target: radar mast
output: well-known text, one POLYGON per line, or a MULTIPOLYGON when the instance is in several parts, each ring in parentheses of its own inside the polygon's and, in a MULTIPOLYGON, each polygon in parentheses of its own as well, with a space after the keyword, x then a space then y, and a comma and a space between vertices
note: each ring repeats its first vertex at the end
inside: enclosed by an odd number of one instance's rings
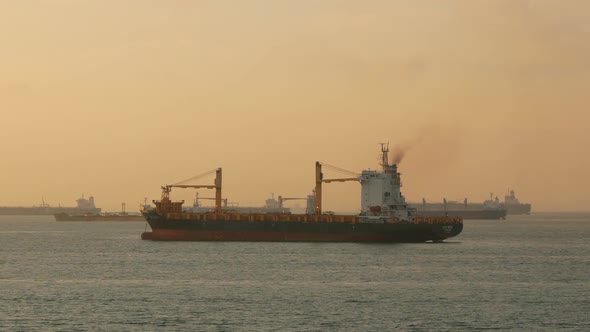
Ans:
POLYGON ((382 151, 381 162, 380 164, 383 168, 384 173, 389 165, 389 159, 388 155, 389 149, 389 143, 379 143, 381 146, 381 153, 382 151))

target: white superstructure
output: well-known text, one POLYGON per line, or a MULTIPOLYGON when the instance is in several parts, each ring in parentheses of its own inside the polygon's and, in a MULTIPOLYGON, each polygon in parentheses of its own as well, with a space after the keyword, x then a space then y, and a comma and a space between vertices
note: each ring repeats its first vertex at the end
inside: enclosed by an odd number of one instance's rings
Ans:
POLYGON ((382 144, 382 159, 381 166, 384 168, 382 172, 374 170, 364 170, 359 177, 361 185, 361 216, 388 217, 394 217, 398 220, 411 222, 415 213, 415 209, 408 208, 405 198, 401 192, 401 185, 400 174, 398 173, 396 164, 390 165, 388 157, 389 148, 386 144, 382 144))

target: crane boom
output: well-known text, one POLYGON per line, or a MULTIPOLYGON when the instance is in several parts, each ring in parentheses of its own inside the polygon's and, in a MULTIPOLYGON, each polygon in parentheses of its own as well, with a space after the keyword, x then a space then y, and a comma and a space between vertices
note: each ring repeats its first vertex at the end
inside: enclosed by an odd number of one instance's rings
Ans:
POLYGON ((202 188, 211 189, 215 189, 216 192, 215 197, 215 213, 222 213, 222 198, 221 194, 222 182, 222 168, 218 168, 214 171, 216 175, 214 182, 214 185, 199 185, 179 184, 185 182, 199 178, 212 173, 213 171, 208 172, 200 175, 180 182, 175 184, 162 186, 162 200, 169 200, 169 195, 172 188, 193 188, 197 189, 202 188))
MULTIPOLYGON (((321 215, 322 207, 322 184, 325 183, 338 182, 355 181, 359 181, 358 177, 351 178, 323 179, 322 167, 322 163, 316 161, 316 176, 315 199, 315 215, 321 215)), ((356 173, 348 171, 326 164, 330 168, 341 171, 345 171, 351 174, 356 174, 356 173)))
POLYGON ((168 187, 173 188, 194 188, 196 189, 201 188, 214 189, 217 187, 214 185, 168 185, 168 187))

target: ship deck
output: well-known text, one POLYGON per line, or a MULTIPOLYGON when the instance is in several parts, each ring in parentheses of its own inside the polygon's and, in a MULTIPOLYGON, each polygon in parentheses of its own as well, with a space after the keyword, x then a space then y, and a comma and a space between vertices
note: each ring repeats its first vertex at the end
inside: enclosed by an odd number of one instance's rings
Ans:
MULTIPOLYGON (((276 214, 254 213, 197 213, 175 212, 167 212, 169 213, 157 214, 168 220, 186 220, 209 221, 255 221, 266 222, 270 221, 277 222, 311 222, 334 223, 364 223, 371 222, 371 219, 377 218, 379 223, 404 223, 394 217, 384 218, 378 218, 378 216, 343 215, 329 214, 315 215, 305 214, 276 214)), ((446 216, 416 216, 413 223, 420 224, 461 224, 464 219, 460 217, 446 216)), ((141 212, 147 217, 155 211, 144 211, 141 212)))

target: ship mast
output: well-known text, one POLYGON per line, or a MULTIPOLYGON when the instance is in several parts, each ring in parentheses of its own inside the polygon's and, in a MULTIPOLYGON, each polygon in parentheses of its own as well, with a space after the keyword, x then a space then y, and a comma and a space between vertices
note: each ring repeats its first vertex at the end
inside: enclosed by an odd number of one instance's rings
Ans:
POLYGON ((389 159, 388 155, 389 149, 389 143, 378 143, 382 146, 381 147, 382 156, 380 165, 383 167, 383 171, 385 172, 387 167, 389 166, 389 159))

